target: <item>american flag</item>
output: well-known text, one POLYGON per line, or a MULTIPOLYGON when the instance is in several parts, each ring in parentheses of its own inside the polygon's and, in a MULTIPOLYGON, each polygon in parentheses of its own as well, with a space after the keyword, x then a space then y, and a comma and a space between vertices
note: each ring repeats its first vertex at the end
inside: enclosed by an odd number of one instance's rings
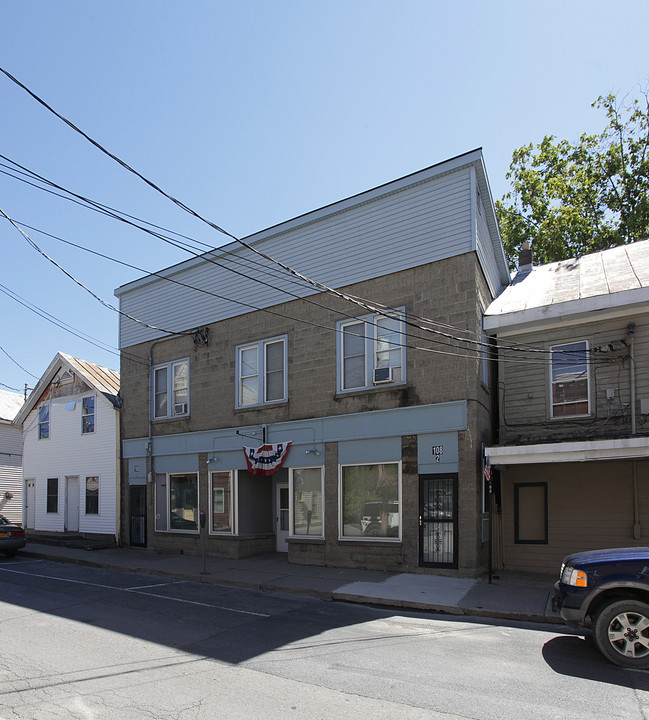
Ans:
POLYGON ((485 481, 487 484, 491 482, 491 467, 490 462, 488 456, 486 459, 485 457, 484 468, 484 475, 485 481))

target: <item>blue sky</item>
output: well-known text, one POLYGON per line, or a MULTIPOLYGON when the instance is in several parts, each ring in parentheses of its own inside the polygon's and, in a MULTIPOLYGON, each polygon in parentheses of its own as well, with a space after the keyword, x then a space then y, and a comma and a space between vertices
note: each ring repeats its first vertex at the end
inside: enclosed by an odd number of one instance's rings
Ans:
MULTIPOLYGON (((649 55, 645 38, 649 12, 647 0, 543 2, 403 0, 230 0, 148 1, 25 0, 0 4, 0 65, 105 147, 164 189, 236 236, 243 236, 481 146, 495 200, 509 190, 505 175, 514 149, 550 134, 569 139, 603 128, 604 118, 590 104, 601 94, 627 95, 649 82, 649 55)), ((3 217, 0 226, 3 265, 0 282, 0 388, 32 387, 59 350, 118 370, 118 318, 35 251, 3 217), (55 317, 84 338, 66 332, 24 307, 25 302, 55 317)), ((103 155, 0 74, 0 154, 80 194, 216 247, 225 238, 194 220, 103 155)), ((185 260, 188 253, 0 173, 0 208, 13 219, 60 238, 151 271, 185 260)), ((33 230, 25 230, 40 248, 103 299, 116 304, 113 289, 144 274, 95 256, 33 230)))

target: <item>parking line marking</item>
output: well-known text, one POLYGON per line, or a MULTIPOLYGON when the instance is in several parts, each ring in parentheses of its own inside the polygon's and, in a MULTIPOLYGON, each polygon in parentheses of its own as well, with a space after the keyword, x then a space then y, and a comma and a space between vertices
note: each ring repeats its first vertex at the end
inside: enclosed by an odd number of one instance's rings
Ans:
POLYGON ((227 611, 235 613, 267 618, 271 615, 251 611, 236 609, 224 606, 177 598, 145 592, 136 589, 122 588, 83 581, 24 572, 13 570, 0 566, 0 572, 5 572, 59 581, 122 592, 137 594, 149 597, 153 597, 169 601, 227 611))
POLYGON ((135 586, 128 588, 124 588, 127 590, 137 590, 155 587, 159 587, 164 586, 182 584, 188 581, 175 581, 173 582, 169 582, 153 584, 141 586, 135 586))

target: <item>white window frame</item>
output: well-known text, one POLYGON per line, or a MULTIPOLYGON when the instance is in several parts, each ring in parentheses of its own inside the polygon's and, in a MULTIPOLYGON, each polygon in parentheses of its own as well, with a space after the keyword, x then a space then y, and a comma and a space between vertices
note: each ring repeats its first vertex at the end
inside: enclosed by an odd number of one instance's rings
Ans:
POLYGON ((298 539, 323 539, 325 530, 325 507, 324 472, 324 466, 306 466, 302 467, 289 468, 289 533, 290 537, 298 539), (294 519, 294 501, 295 497, 294 486, 294 472, 303 470, 320 470, 320 489, 322 508, 322 531, 318 534, 295 534, 294 519))
POLYGON ((351 320, 340 321, 337 325, 337 392, 342 393, 356 392, 374 388, 389 387, 406 384, 406 364, 405 331, 404 321, 405 315, 405 307, 400 307, 384 314, 372 314, 355 318, 351 320), (375 371, 378 367, 378 341, 381 322, 387 315, 399 320, 399 329, 400 343, 393 346, 392 352, 399 352, 400 365, 393 367, 400 367, 400 378, 379 381, 375 377, 375 371), (364 384, 352 387, 345 387, 345 367, 344 344, 345 328, 355 325, 364 323, 364 331, 361 336, 364 340, 364 384))
POLYGON ((189 357, 180 359, 160 364, 153 366, 151 374, 150 401, 150 409, 152 420, 160 420, 171 419, 179 417, 187 417, 190 413, 190 368, 189 357), (186 365, 187 383, 187 402, 175 403, 173 381, 175 368, 184 364, 186 365), (167 413, 164 415, 156 415, 156 373, 163 368, 166 369, 166 385, 167 413))
POLYGON ((81 435, 87 435, 94 434, 96 430, 97 411, 96 413, 97 404, 95 395, 89 395, 81 398, 81 435), (93 409, 92 413, 85 413, 85 401, 92 398, 93 402, 93 409), (93 420, 92 430, 86 431, 85 428, 85 418, 92 416, 93 420))
POLYGON ((50 438, 51 434, 51 406, 48 402, 38 407, 37 416, 37 434, 38 440, 46 440, 50 438), (47 420, 41 420, 41 411, 47 409, 47 420), (47 435, 45 436, 42 435, 42 427, 47 424, 47 435))
POLYGON ((286 402, 288 397, 287 346, 287 334, 237 346, 235 350, 236 354, 236 390, 235 407, 239 409, 278 404, 286 402), (268 383, 267 378, 269 372, 277 372, 267 370, 266 365, 267 348, 271 345, 282 343, 282 350, 283 364, 282 371, 283 375, 282 392, 282 398, 268 400, 267 395, 268 383), (256 401, 243 403, 243 379, 257 377, 257 396, 256 401), (254 350, 256 354, 256 373, 242 376, 242 356, 244 352, 249 350, 254 350))
POLYGON ((339 541, 360 542, 376 542, 392 544, 402 542, 403 528, 403 512, 402 489, 403 484, 402 475, 402 460, 397 461, 386 461, 364 462, 341 463, 338 467, 338 537, 339 541), (392 537, 386 537, 366 536, 362 535, 357 536, 349 535, 344 535, 344 508, 343 485, 343 467, 360 467, 369 465, 397 465, 398 471, 398 495, 399 517, 399 531, 398 536, 392 537))
POLYGON ((209 534, 216 536, 229 536, 237 534, 235 526, 237 515, 236 509, 237 507, 237 495, 238 475, 236 470, 219 470, 209 469, 209 534), (213 473, 228 473, 230 477, 230 491, 231 495, 230 502, 230 530, 214 530, 213 523, 214 518, 213 497, 213 473))
MULTIPOLYGON (((549 371, 549 407, 550 417, 555 420, 570 420, 576 418, 590 417, 591 411, 591 370, 589 360, 589 354, 590 346, 588 340, 578 339, 572 341, 551 346, 550 348, 549 371), (586 397, 577 401, 571 401, 560 403, 554 403, 554 352, 569 352, 564 349, 579 345, 584 345, 583 353, 585 358, 586 372, 586 397), (573 404, 583 403, 585 401, 587 404, 587 412, 571 415, 555 415, 555 405, 564 407, 573 404)), ((582 366, 585 362, 579 362, 582 366)))

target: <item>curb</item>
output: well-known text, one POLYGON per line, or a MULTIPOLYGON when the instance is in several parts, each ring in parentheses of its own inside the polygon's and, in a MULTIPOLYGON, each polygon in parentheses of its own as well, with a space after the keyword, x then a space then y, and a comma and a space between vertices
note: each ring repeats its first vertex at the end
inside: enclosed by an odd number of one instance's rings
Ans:
POLYGON ((344 602, 384 608, 391 608, 431 613, 436 613, 460 617, 475 617, 559 625, 565 625, 565 621, 559 616, 551 616, 529 613, 426 603, 413 600, 373 597, 329 590, 318 590, 311 588, 293 588, 272 583, 256 582, 248 582, 241 580, 230 580, 217 575, 190 574, 156 568, 134 567, 111 563, 101 562, 95 559, 63 556, 40 551, 23 550, 19 553, 24 557, 44 559, 54 562, 77 564, 89 567, 108 569, 114 571, 154 575, 182 580, 258 591, 266 593, 290 595, 318 599, 327 602, 344 602))

